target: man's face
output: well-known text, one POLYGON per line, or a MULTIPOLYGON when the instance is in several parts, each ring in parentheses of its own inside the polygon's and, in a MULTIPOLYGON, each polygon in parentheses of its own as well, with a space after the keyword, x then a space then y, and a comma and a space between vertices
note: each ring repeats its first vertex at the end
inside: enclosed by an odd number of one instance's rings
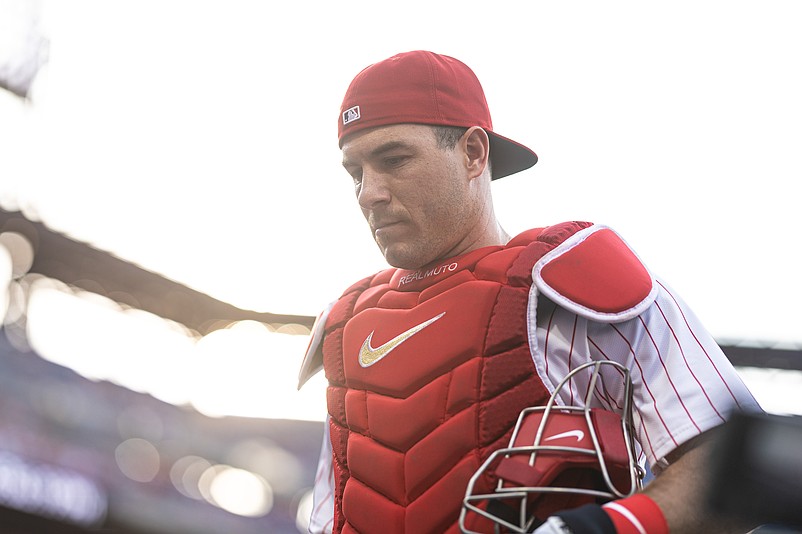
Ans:
POLYGON ((424 125, 398 124, 359 132, 346 140, 342 147, 343 165, 353 178, 358 201, 376 242, 390 265, 408 269, 416 269, 440 259, 447 258, 461 253, 467 235, 476 223, 476 203, 470 200, 465 151, 460 143, 453 149, 439 148, 432 128, 424 125))

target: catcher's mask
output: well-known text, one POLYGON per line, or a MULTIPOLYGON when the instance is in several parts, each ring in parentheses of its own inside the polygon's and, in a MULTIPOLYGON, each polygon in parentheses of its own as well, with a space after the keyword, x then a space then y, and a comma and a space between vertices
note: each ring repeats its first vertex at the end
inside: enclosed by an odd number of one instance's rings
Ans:
POLYGON ((629 369, 613 361, 589 362, 574 369, 557 386, 545 406, 526 408, 521 412, 511 437, 509 447, 493 452, 469 481, 460 517, 460 528, 464 534, 477 534, 490 531, 524 533, 531 532, 549 516, 555 512, 589 503, 601 503, 629 496, 641 487, 643 471, 636 462, 632 428, 632 386, 629 369), (594 392, 605 387, 598 381, 602 366, 614 366, 621 377, 624 387, 622 415, 599 408, 589 408, 594 392), (555 404, 558 394, 577 373, 591 373, 588 390, 581 406, 563 406, 555 404))

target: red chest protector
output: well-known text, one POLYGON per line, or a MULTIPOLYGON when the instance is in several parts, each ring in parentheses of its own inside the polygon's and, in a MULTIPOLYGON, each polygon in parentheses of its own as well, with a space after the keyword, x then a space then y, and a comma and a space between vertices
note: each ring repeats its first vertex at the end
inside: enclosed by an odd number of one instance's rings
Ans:
MULTIPOLYGON (((571 222, 522 233, 504 247, 487 247, 417 271, 390 269, 356 283, 333 305, 312 346, 323 336, 322 361, 329 384, 328 402, 335 482, 334 533, 459 533, 458 519, 467 482, 491 453, 507 444, 521 409, 544 404, 549 394, 535 371, 529 345, 528 319, 533 268, 538 260, 591 223, 571 222)), ((554 260, 562 264, 560 272, 584 271, 574 260, 584 258, 569 252, 554 260)), ((571 290, 574 284, 545 272, 556 297, 571 290)), ((321 353, 312 348, 301 377, 320 364, 321 353)), ((596 306, 581 289, 564 302, 576 297, 579 308, 596 306)), ((534 269, 541 291, 550 292, 539 268, 534 269)), ((601 313, 618 317, 615 306, 601 313)), ((494 482, 488 477, 482 484, 490 491, 494 482)), ((608 298, 591 290, 600 302, 608 298)))
MULTIPOLYGON (((522 233, 503 247, 487 247, 418 271, 385 270, 350 287, 317 324, 300 375, 301 385, 322 366, 329 382, 328 396, 335 490, 334 533, 459 533, 458 519, 468 481, 485 459, 508 443, 521 409, 544 404, 549 395, 534 368, 530 351, 528 324, 534 320, 530 293, 534 282, 538 292, 571 311, 597 321, 618 322, 637 316, 649 305, 657 292, 651 276, 627 246, 612 230, 580 222, 570 222, 522 233)), ((479 479, 473 489, 478 492, 491 491, 494 484, 490 472, 479 479)), ((492 526, 474 525, 478 532, 492 531, 492 526)))

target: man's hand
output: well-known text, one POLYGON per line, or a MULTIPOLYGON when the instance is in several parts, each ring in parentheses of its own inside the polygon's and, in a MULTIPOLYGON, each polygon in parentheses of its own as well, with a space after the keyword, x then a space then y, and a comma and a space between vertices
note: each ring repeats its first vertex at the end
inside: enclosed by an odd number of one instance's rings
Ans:
POLYGON ((726 518, 711 515, 704 499, 707 481, 712 432, 708 432, 697 437, 684 444, 668 457, 669 463, 641 493, 625 499, 610 502, 602 507, 595 505, 586 505, 575 509, 558 512, 536 530, 534 534, 620 534, 632 532, 670 532, 674 534, 697 534, 701 532, 716 534, 747 532, 756 525, 737 525, 726 518))
POLYGON ((707 506, 706 495, 709 479, 710 456, 717 430, 715 429, 698 436, 681 446, 668 456, 669 465, 659 473, 653 481, 644 488, 643 493, 649 496, 662 510, 672 534, 695 534, 702 532, 713 534, 746 533, 758 525, 746 525, 711 513, 707 506))
POLYGON ((577 508, 560 512, 548 518, 545 523, 535 530, 535 534, 616 534, 617 531, 610 517, 600 505, 588 504, 577 508))
POLYGON ((543 524, 534 531, 534 534, 574 534, 570 528, 566 525, 562 519, 557 516, 551 516, 543 524))

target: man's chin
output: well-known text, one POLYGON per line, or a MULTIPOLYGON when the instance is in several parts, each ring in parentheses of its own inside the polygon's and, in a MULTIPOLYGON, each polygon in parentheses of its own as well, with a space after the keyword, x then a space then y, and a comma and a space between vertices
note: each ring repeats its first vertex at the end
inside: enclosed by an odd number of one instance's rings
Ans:
POLYGON ((390 246, 383 249, 380 244, 380 248, 388 264, 393 267, 401 269, 412 270, 417 270, 428 263, 414 252, 404 247, 394 246, 390 246))

